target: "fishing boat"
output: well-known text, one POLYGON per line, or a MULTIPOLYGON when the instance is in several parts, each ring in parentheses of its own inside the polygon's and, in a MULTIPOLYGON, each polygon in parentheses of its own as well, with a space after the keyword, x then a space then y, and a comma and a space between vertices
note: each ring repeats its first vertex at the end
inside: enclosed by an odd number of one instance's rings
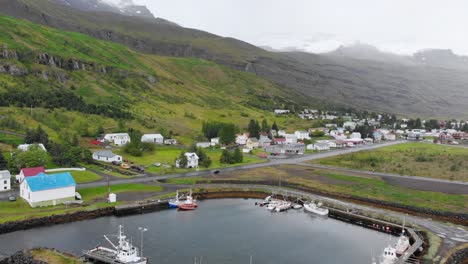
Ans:
MULTIPOLYGON (((398 259, 397 255, 396 254, 396 249, 390 245, 385 248, 380 258, 379 264, 395 264, 398 259)), ((374 259, 372 262, 373 264, 377 264, 377 263, 374 259)))
POLYGON ((280 205, 281 201, 277 200, 271 200, 269 204, 266 207, 267 210, 271 211, 275 210, 276 207, 280 205))
POLYGON ((183 202, 179 202, 178 207, 179 210, 186 211, 193 210, 197 208, 198 206, 193 198, 192 194, 192 190, 190 190, 190 192, 185 201, 183 202))
POLYGON ((324 216, 328 215, 329 211, 328 209, 324 208, 323 208, 321 203, 316 204, 313 202, 309 202, 311 203, 305 203, 304 206, 304 210, 306 210, 308 212, 314 213, 319 215, 324 216))
POLYGON ((304 207, 300 204, 296 203, 295 202, 292 206, 293 209, 300 209, 304 207))
POLYGON ((179 193, 178 190, 177 190, 175 198, 169 200, 168 205, 169 203, 169 208, 174 209, 174 208, 178 208, 178 207, 180 203, 179 197, 179 193))
POLYGON ((285 211, 291 208, 291 203, 289 202, 284 201, 284 202, 279 203, 275 208, 275 210, 276 212, 280 212, 285 211))
POLYGON ((405 220, 403 223, 402 232, 395 246, 395 248, 397 256, 401 256, 402 255, 407 251, 410 246, 410 244, 409 237, 405 235, 405 220))
POLYGON ((138 264, 147 264, 149 259, 143 256, 143 241, 141 247, 141 252, 139 252, 138 248, 130 243, 129 239, 125 236, 122 225, 119 225, 119 233, 116 237, 118 238, 118 244, 116 245, 110 240, 108 236, 104 235, 104 237, 113 248, 114 249, 100 246, 86 251, 84 255, 86 259, 99 262, 106 263, 138 264))

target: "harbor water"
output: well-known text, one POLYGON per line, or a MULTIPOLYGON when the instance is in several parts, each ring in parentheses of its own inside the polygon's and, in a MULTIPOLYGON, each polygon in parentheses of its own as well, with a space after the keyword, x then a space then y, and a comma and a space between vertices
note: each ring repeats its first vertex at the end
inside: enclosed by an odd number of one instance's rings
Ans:
POLYGON ((108 246, 102 235, 107 234, 117 234, 118 225, 124 225, 126 235, 132 238, 134 245, 140 247, 140 233, 137 227, 144 227, 148 229, 144 236, 144 255, 150 258, 150 263, 163 263, 192 264, 196 258, 204 264, 237 263, 252 263, 278 264, 291 263, 303 263, 338 264, 342 263, 357 264, 370 263, 372 257, 380 254, 385 246, 396 241, 395 237, 332 219, 321 217, 299 210, 291 210, 279 213, 273 213, 254 205, 256 200, 232 199, 200 201, 198 209, 191 211, 166 210, 147 214, 124 217, 106 217, 90 220, 23 231, 0 235, 0 254, 11 254, 23 248, 44 247, 54 248, 82 256, 82 251, 99 245, 108 246))

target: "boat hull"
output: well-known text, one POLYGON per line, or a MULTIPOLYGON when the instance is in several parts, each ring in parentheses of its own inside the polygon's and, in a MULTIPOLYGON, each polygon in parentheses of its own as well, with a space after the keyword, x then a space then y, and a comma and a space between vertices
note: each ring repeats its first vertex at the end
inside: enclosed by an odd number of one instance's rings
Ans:
POLYGON ((178 207, 179 210, 184 211, 189 211, 194 210, 198 207, 197 206, 196 204, 179 204, 178 207))
POLYGON ((168 205, 169 203, 169 208, 172 209, 177 209, 179 205, 179 203, 177 202, 169 202, 168 205))
POLYGON ((323 216, 327 216, 329 212, 328 209, 326 209, 315 207, 307 204, 305 205, 304 206, 304 210, 308 212, 323 216))

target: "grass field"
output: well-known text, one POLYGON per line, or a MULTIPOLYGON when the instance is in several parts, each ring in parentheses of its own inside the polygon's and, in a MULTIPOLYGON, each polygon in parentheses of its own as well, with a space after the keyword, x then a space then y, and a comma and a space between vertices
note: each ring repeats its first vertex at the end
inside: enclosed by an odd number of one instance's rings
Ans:
MULTIPOLYGON (((106 203, 107 187, 98 187, 94 188, 90 188, 78 190, 85 202, 80 206, 73 206, 67 207, 63 205, 59 205, 54 207, 32 208, 22 199, 20 198, 15 202, 0 202, 0 224, 5 222, 21 220, 48 216, 60 214, 69 213, 80 211, 88 211, 120 204, 125 201, 118 200, 118 202, 113 204, 106 203)), ((141 184, 123 184, 121 185, 117 185, 111 186, 111 191, 114 193, 127 193, 131 192, 148 193, 156 193, 161 191, 162 187, 158 186, 141 184)))
POLYGON ((85 183, 97 181, 102 179, 102 177, 93 172, 86 170, 88 171, 72 171, 70 172, 73 177, 74 178, 76 183, 85 183))
POLYGON ((340 174, 332 171, 314 169, 309 167, 290 165, 284 165, 277 167, 267 167, 243 171, 225 173, 205 178, 172 179, 168 181, 169 183, 180 184, 192 184, 202 180, 208 180, 214 183, 218 180, 266 181, 275 185, 279 184, 280 178, 283 183, 293 183, 333 194, 344 195, 350 195, 356 197, 362 197, 391 202, 423 208, 430 208, 443 211, 460 212, 468 213, 468 195, 453 195, 436 192, 419 191, 391 185, 378 178, 352 176, 340 174))
POLYGON ((14 135, 8 134, 1 132, 0 133, 0 142, 6 144, 10 145, 14 145, 16 146, 24 143, 24 138, 14 135))
POLYGON ((30 251, 32 256, 34 260, 39 261, 40 261, 51 264, 85 264, 82 261, 70 256, 65 255, 62 253, 52 250, 48 249, 44 249, 40 248, 42 249, 34 249, 30 251))
POLYGON ((355 153, 337 156, 314 161, 311 162, 326 165, 366 170, 374 170, 379 172, 383 172, 404 175, 419 176, 452 180, 457 180, 468 181, 468 149, 445 146, 427 143, 405 143, 368 151, 362 151, 355 153))

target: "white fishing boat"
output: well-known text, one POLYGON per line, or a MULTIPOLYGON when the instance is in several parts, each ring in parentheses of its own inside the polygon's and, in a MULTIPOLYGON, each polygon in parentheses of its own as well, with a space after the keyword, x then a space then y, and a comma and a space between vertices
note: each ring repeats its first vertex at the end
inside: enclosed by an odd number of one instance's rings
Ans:
POLYGON ((134 264, 147 264, 149 259, 143 256, 143 232, 147 230, 145 228, 142 232, 142 239, 141 252, 139 252, 138 248, 130 243, 129 239, 124 235, 123 227, 119 224, 119 233, 116 237, 118 238, 118 243, 116 246, 111 240, 108 236, 104 235, 104 237, 114 249, 100 246, 89 250, 85 252, 85 258, 89 260, 96 261, 104 263, 111 263, 134 264))
POLYGON ((271 211, 275 210, 276 207, 280 205, 281 205, 282 201, 278 200, 270 200, 269 204, 266 207, 267 210, 271 211))
POLYGON ((314 213, 319 215, 324 216, 328 215, 329 211, 328 209, 322 207, 321 203, 316 204, 313 202, 309 202, 311 203, 305 203, 304 206, 304 210, 306 210, 308 212, 314 213))
MULTIPOLYGON (((395 264, 398 259, 397 255, 396 254, 396 249, 393 247, 389 245, 384 249, 383 253, 380 258, 379 264, 395 264)), ((373 264, 377 264, 377 263, 374 259, 373 264)))
POLYGON ((410 244, 409 237, 405 235, 405 219, 403 222, 402 232, 395 246, 395 248, 397 256, 401 256, 402 255, 407 251, 410 246, 410 244))
POLYGON ((301 209, 304 207, 300 204, 296 203, 295 202, 292 206, 293 209, 301 209))
POLYGON ((276 212, 280 212, 285 211, 291 208, 291 203, 289 202, 283 201, 285 202, 278 203, 280 204, 276 206, 275 209, 276 212))

